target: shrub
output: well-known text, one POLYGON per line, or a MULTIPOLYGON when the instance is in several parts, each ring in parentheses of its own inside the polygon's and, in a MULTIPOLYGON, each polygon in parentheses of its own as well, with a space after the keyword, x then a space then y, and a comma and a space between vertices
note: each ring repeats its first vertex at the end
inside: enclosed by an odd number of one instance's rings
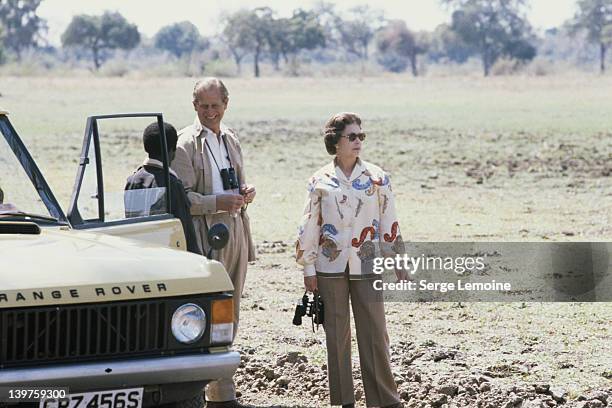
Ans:
POLYGON ((551 61, 541 58, 535 58, 526 68, 527 74, 534 76, 547 76, 553 74, 556 70, 554 65, 551 61))
POLYGON ((500 58, 493 66, 491 69, 491 74, 495 76, 504 76, 517 74, 519 72, 523 65, 515 60, 504 58, 500 58))
POLYGON ((125 61, 118 59, 114 59, 109 61, 100 68, 98 72, 101 76, 108 77, 123 77, 127 75, 130 71, 125 61))
POLYGON ((218 59, 204 63, 203 69, 203 73, 207 76, 224 77, 235 77, 237 74, 237 70, 235 64, 231 60, 225 59, 218 59))
POLYGON ((397 73, 404 72, 408 68, 409 62, 408 58, 401 56, 396 53, 392 52, 385 52, 387 53, 382 53, 377 56, 378 63, 382 65, 388 71, 397 73))

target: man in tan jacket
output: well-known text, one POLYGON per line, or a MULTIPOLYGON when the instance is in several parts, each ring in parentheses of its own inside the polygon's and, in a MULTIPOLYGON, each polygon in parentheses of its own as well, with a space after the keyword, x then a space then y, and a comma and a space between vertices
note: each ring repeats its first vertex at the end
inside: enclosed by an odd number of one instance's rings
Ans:
MULTIPOLYGON (((234 131, 223 126, 221 122, 229 100, 228 92, 223 82, 216 78, 205 78, 196 82, 193 93, 193 105, 197 114, 193 124, 180 131, 175 157, 171 165, 185 186, 191 205, 190 211, 193 218, 198 243, 204 254, 208 253, 207 233, 209 228, 216 223, 223 223, 229 227, 230 239, 227 246, 212 255, 224 265, 234 285, 234 338, 238 327, 240 299, 243 289, 248 262, 255 260, 255 254, 246 207, 255 197, 255 187, 246 183, 241 147, 234 131)), ((225 378, 208 384, 206 391, 207 407, 241 407, 236 400, 234 381, 230 378, 225 378)))

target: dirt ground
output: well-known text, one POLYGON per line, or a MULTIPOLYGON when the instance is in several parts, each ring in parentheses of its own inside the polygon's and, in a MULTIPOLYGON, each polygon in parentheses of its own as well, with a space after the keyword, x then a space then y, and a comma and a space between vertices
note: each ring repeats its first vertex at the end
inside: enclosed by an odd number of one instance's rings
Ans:
MULTIPOLYGON (((392 367, 402 399, 408 407, 605 407, 612 402, 612 356, 610 328, 612 312, 608 303, 403 303, 387 303, 387 323, 391 344, 392 367)), ((259 407, 276 406, 292 406, 315 407, 329 405, 326 372, 325 338, 322 328, 313 333, 308 319, 299 327, 292 325, 294 306, 301 294, 300 276, 293 265, 292 247, 282 243, 271 243, 260 247, 260 259, 250 266, 242 307, 241 326, 235 345, 244 357, 236 378, 242 401, 259 407)), ((353 360, 357 405, 365 406, 353 329, 353 360)))
MULTIPOLYGON (((612 236, 611 223, 610 136, 588 142, 573 134, 551 134, 544 141, 539 132, 467 133, 445 129, 416 129, 386 128, 368 154, 374 163, 383 163, 392 174, 403 233, 411 241, 512 241, 605 240, 612 236), (397 137, 405 141, 398 150, 397 137)), ((612 310, 609 303, 465 303, 389 303, 387 309, 393 368, 403 400, 408 407, 534 407, 547 406, 596 407, 611 403, 612 340, 610 329, 612 310)), ((301 278, 293 260, 293 241, 281 239, 264 243, 259 239, 260 260, 250 267, 243 307, 243 327, 236 344, 246 358, 238 375, 243 400, 258 406, 327 406, 324 334, 290 324, 294 305, 301 293, 301 278)), ((358 358, 355 344, 353 355, 358 403, 366 405, 359 380, 358 358)), ((256 131, 253 140, 246 141, 245 148, 257 155, 254 145, 267 135, 256 131)), ((312 159, 299 161, 292 170, 299 172, 313 168, 312 159)), ((295 131, 284 142, 297 146, 301 135, 295 131)), ((300 202, 302 197, 282 196, 279 201, 300 202)), ((389 126, 383 120, 370 125, 377 130, 389 126)), ((284 159, 273 150, 271 158, 284 159)), ((281 229, 286 222, 279 222, 274 228, 281 229)), ((309 153, 309 143, 301 148, 309 153)), ((272 215, 282 219, 286 213, 272 215)))
MULTIPOLYGON (((304 288, 293 254, 296 227, 301 214, 307 178, 329 160, 319 135, 324 120, 335 111, 346 110, 362 113, 367 134, 363 157, 390 172, 403 236, 407 242, 438 241, 610 241, 612 237, 612 107, 611 78, 447 78, 417 79, 395 77, 387 78, 227 80, 231 98, 228 122, 240 131, 249 180, 257 186, 258 196, 249 209, 260 258, 249 266, 236 349, 241 350, 242 362, 236 377, 241 401, 260 407, 279 406, 328 407, 324 330, 313 333, 307 321, 300 328, 291 324, 295 305, 304 288)), ((466 407, 495 408, 574 407, 589 408, 612 407, 612 303, 425 303, 405 302, 386 304, 393 371, 406 407, 466 407)), ((67 204, 76 170, 85 117, 90 114, 132 111, 163 111, 166 118, 180 127, 194 120, 189 105, 192 79, 159 80, 14 78, 3 84, 1 103, 24 138, 62 204, 67 204)), ((122 191, 123 181, 141 161, 140 131, 136 126, 112 131, 108 138, 113 171, 105 179, 118 180, 117 191, 122 191)), ((352 344, 357 406, 365 406, 356 347, 352 344)))

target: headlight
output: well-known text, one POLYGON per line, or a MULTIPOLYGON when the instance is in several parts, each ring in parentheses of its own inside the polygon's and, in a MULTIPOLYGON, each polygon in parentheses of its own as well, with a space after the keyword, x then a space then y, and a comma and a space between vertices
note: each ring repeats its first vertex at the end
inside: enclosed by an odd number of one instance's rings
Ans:
POLYGON ((206 324, 206 315, 204 311, 200 306, 190 303, 188 303, 179 307, 173 314, 171 322, 172 333, 179 342, 189 344, 193 343, 199 340, 205 332, 206 324))

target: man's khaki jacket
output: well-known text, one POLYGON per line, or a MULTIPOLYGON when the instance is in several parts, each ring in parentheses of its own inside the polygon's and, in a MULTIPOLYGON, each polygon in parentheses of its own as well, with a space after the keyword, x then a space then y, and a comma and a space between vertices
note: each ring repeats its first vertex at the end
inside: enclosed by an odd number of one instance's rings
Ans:
MULTIPOLYGON (((196 115, 194 123, 180 131, 177 146, 176 155, 171 164, 172 169, 177 173, 184 185, 191 204, 190 211, 194 221, 198 241, 202 249, 206 251, 208 246, 207 241, 208 228, 213 224, 213 215, 221 213, 216 207, 216 197, 212 192, 212 171, 219 171, 211 165, 207 152, 202 149, 205 145, 203 140, 206 134, 199 120, 196 115)), ((235 132, 230 129, 222 127, 221 131, 227 142, 228 154, 241 184, 246 184, 246 179, 243 164, 243 158, 240 144, 235 132)), ((249 216, 244 208, 240 213, 248 245, 248 261, 255 261, 255 250, 251 234, 249 216)))

